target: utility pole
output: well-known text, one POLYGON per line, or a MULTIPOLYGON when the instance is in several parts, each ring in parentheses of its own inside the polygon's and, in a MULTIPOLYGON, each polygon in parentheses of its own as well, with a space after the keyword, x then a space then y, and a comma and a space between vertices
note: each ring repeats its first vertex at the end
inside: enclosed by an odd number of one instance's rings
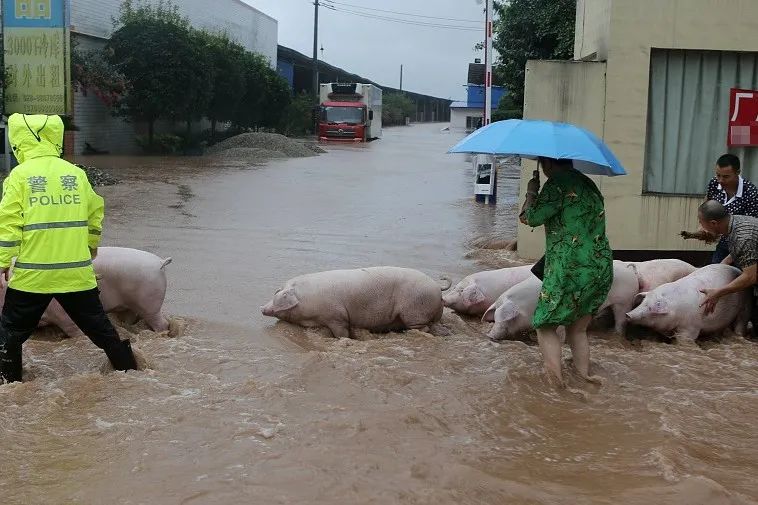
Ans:
POLYGON ((400 67, 400 84, 399 89, 402 93, 403 87, 403 64, 401 64, 400 67))
POLYGON ((493 0, 487 0, 485 28, 485 64, 486 68, 485 79, 485 105, 483 126, 487 126, 491 123, 492 107, 492 88, 493 36, 493 19, 494 9, 493 0))
POLYGON ((317 101, 319 96, 319 86, 318 63, 318 22, 319 4, 319 0, 314 0, 314 28, 313 51, 313 59, 312 63, 313 67, 312 71, 313 75, 313 93, 317 101))

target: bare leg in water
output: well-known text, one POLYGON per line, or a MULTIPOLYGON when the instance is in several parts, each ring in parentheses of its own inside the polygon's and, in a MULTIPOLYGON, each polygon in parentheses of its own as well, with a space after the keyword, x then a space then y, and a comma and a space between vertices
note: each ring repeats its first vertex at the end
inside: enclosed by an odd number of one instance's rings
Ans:
POLYGON ((563 385, 561 369, 561 357, 562 349, 561 340, 556 331, 556 326, 547 326, 536 329, 540 350, 543 357, 544 369, 550 381, 556 380, 559 385, 563 385))
POLYGON ((587 315, 574 322, 566 328, 566 338, 572 351, 572 357, 574 365, 581 377, 588 381, 597 382, 597 379, 589 375, 590 355, 587 332, 587 328, 591 320, 591 316, 587 315))

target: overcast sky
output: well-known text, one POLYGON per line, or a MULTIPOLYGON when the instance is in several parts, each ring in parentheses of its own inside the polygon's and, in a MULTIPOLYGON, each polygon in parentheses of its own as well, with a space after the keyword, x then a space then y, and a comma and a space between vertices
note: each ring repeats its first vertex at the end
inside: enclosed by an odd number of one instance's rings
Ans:
MULTIPOLYGON (((400 64, 404 65, 403 89, 450 99, 465 99, 465 83, 467 75, 467 65, 477 57, 483 58, 483 52, 476 53, 473 48, 483 37, 483 6, 476 0, 333 0, 333 7, 355 13, 339 12, 321 6, 319 13, 319 49, 323 46, 323 60, 346 70, 366 77, 382 85, 399 87, 400 64), (376 17, 401 19, 413 22, 472 27, 475 31, 468 31, 390 22, 376 17), (396 13, 404 13, 450 19, 438 19, 403 16, 396 13), (480 24, 465 22, 458 20, 482 20, 480 24), (396 12, 381 12, 374 9, 396 12)), ((244 0, 249 4, 278 20, 279 43, 311 56, 313 41, 313 0, 244 0)))

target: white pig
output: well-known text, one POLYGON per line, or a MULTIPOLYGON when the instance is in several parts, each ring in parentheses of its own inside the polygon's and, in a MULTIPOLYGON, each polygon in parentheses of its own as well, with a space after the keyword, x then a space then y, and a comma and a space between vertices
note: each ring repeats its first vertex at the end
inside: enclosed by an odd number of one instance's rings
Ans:
MULTIPOLYGON (((483 320, 495 323, 489 333, 489 337, 493 340, 500 340, 512 338, 524 331, 532 329, 532 322, 542 284, 537 278, 533 277, 506 291, 485 313, 483 320)), ((634 271, 623 262, 619 261, 613 261, 613 283, 606 299, 599 309, 598 313, 607 308, 612 310, 614 317, 616 334, 624 335, 626 325, 625 313, 632 308, 638 285, 637 277, 634 271)))
MULTIPOLYGON (((97 256, 92 263, 97 276, 101 302, 106 312, 130 312, 145 321, 152 330, 159 332, 169 330, 169 322, 161 312, 167 285, 165 267, 173 260, 169 258, 163 259, 149 252, 129 248, 113 247, 99 247, 97 256)), ((67 315, 59 303, 53 299, 40 320, 40 326, 53 325, 58 327, 69 337, 83 336, 83 333, 67 315)), ((0 305, 4 302, 5 286, 0 294, 0 305)))
POLYGON ((639 288, 640 292, 647 292, 652 290, 661 285, 678 280, 694 272, 696 268, 688 263, 677 259, 658 259, 642 262, 628 262, 636 270, 639 281, 639 288))
POLYGON ((599 313, 608 308, 612 311, 614 318, 614 330, 616 334, 624 336, 627 324, 626 313, 633 308, 635 297, 639 291, 639 282, 637 273, 624 262, 618 261, 613 261, 613 283, 605 301, 598 311, 599 313))
POLYGON ((745 336, 747 322, 750 318, 751 298, 749 290, 728 295, 720 299, 712 313, 706 316, 700 305, 706 296, 700 291, 709 288, 719 288, 725 286, 740 275, 740 271, 732 266, 717 264, 697 269, 692 273, 676 281, 662 285, 649 292, 643 292, 638 295, 640 305, 627 314, 628 322, 649 327, 663 334, 674 336, 678 343, 691 344, 702 334, 719 333, 732 326, 738 336, 745 336))
POLYGON ((495 322, 489 333, 490 340, 513 339, 522 332, 532 328, 532 322, 542 284, 541 280, 534 276, 532 276, 509 289, 503 294, 496 301, 485 313, 483 317, 484 321, 495 322))
POLYGON ((443 296, 443 302, 445 306, 457 312, 470 315, 481 316, 505 291, 533 275, 531 271, 532 265, 527 265, 479 272, 469 275, 459 282, 456 286, 443 296))
POLYGON ((395 331, 432 326, 441 319, 443 308, 441 291, 450 287, 450 280, 444 287, 428 276, 416 270, 385 266, 347 270, 336 270, 302 275, 289 280, 275 293, 274 298, 261 308, 262 314, 307 327, 327 327, 336 338, 351 337, 351 328, 361 328, 377 332, 395 331))

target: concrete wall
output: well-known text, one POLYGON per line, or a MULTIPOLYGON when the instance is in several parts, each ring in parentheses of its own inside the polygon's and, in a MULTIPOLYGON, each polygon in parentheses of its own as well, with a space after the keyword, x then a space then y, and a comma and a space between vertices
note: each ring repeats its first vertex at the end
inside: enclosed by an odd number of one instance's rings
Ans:
MULTIPOLYGON (((755 21, 758 17, 758 0, 606 0, 610 7, 610 19, 604 112, 605 120, 603 129, 594 131, 602 136, 627 169, 627 176, 602 179, 602 190, 606 198, 608 232, 612 247, 617 250, 705 250, 704 246, 680 239, 677 233, 683 229, 697 229, 696 210, 701 198, 642 195, 647 118, 650 59, 651 48, 720 50, 727 51, 758 51, 758 32, 755 28, 755 21)), ((533 117, 531 111, 569 117, 577 115, 580 102, 555 103, 550 106, 538 103, 563 85, 556 81, 540 83, 527 75, 526 117, 533 117)), ((519 228, 519 251, 526 256, 536 256, 539 252, 526 229, 519 228)), ((576 75, 564 75, 570 88, 577 88, 576 75)), ((522 192, 531 173, 527 170, 522 176, 522 192)))
MULTIPOLYGON (((591 63, 564 61, 529 61, 526 68, 525 107, 523 117, 572 123, 584 127, 602 137, 605 95, 606 64, 602 62, 591 63)), ((518 245, 520 255, 529 258, 537 258, 544 253, 544 227, 533 229, 519 224, 518 245)), ((523 159, 522 164, 521 203, 525 195, 526 185, 537 165, 535 161, 523 159)), ((599 176, 594 179, 602 189, 603 181, 599 176)))
MULTIPOLYGON (((276 69, 277 51, 278 25, 277 21, 239 0, 180 0, 175 2, 183 16, 188 17, 193 26, 214 31, 224 31, 250 51, 264 55, 276 69)), ((113 30, 112 17, 117 17, 122 0, 71 0, 71 23, 73 31, 102 38, 108 38, 113 30)))
POLYGON ((611 11, 611 0, 577 0, 574 58, 578 60, 592 60, 603 61, 607 60, 610 37, 611 11))

